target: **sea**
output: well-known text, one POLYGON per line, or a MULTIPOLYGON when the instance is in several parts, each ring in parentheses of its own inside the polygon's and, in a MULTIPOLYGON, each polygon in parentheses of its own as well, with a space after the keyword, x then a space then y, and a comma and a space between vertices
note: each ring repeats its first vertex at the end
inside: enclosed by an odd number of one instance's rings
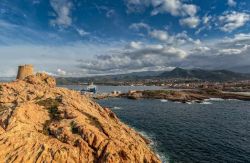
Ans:
MULTIPOLYGON (((158 155, 164 163, 250 163, 250 102, 235 100, 209 99, 200 104, 194 103, 190 103, 186 104, 156 99, 131 100, 122 98, 111 98, 109 99, 97 100, 98 103, 104 107, 109 107, 120 119, 122 121, 139 132, 147 138, 151 140, 151 147, 158 155)), ((155 86, 151 87, 143 86, 139 87, 121 86, 98 86, 98 90, 102 92, 110 92, 114 90, 125 92, 129 90, 137 90, 162 89, 162 87, 155 86)), ((66 86, 71 89, 80 90, 82 86, 66 86)))

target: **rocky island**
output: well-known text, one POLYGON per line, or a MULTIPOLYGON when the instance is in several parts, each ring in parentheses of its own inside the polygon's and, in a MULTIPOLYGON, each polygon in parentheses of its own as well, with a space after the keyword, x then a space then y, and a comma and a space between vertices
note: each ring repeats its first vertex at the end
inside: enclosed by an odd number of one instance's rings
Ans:
POLYGON ((112 111, 107 108, 102 107, 87 97, 78 92, 62 88, 57 88, 55 79, 45 74, 39 73, 35 75, 30 75, 26 77, 22 75, 22 79, 17 80, 9 83, 0 83, 0 162, 82 162, 108 162, 113 163, 132 162, 157 163, 161 161, 159 159, 149 146, 149 142, 141 135, 120 121, 112 111))

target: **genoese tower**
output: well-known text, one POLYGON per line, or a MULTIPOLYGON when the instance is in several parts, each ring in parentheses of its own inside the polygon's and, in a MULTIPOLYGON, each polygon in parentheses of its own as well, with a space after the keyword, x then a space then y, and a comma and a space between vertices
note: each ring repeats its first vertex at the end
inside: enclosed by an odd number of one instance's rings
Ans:
POLYGON ((33 75, 33 71, 34 71, 33 65, 29 64, 24 64, 26 65, 20 65, 18 68, 18 73, 16 78, 19 79, 23 79, 27 77, 28 76, 33 75))

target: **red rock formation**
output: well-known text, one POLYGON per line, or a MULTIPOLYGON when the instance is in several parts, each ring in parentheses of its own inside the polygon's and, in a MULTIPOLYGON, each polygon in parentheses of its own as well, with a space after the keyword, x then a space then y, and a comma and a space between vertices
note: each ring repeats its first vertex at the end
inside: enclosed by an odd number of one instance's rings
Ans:
POLYGON ((0 162, 86 162, 104 162, 113 163, 152 162, 161 162, 148 146, 147 141, 139 134, 121 122, 111 110, 103 108, 93 101, 77 92, 62 88, 55 87, 55 79, 44 74, 36 74, 38 75, 28 77, 23 80, 18 80, 11 83, 0 84, 0 162))

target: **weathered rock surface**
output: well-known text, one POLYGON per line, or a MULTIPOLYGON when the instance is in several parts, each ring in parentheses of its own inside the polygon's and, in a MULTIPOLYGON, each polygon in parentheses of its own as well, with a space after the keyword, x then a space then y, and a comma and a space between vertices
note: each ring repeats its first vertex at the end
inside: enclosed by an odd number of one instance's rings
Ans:
POLYGON ((4 83, 0 84, 0 162, 82 162, 108 162, 112 163, 133 162, 161 162, 148 146, 147 141, 139 134, 132 129, 120 122, 114 113, 107 108, 103 108, 96 103, 74 91, 63 88, 57 88, 54 79, 44 74, 36 74, 38 75, 28 77, 23 80, 19 80, 9 83, 4 83))

